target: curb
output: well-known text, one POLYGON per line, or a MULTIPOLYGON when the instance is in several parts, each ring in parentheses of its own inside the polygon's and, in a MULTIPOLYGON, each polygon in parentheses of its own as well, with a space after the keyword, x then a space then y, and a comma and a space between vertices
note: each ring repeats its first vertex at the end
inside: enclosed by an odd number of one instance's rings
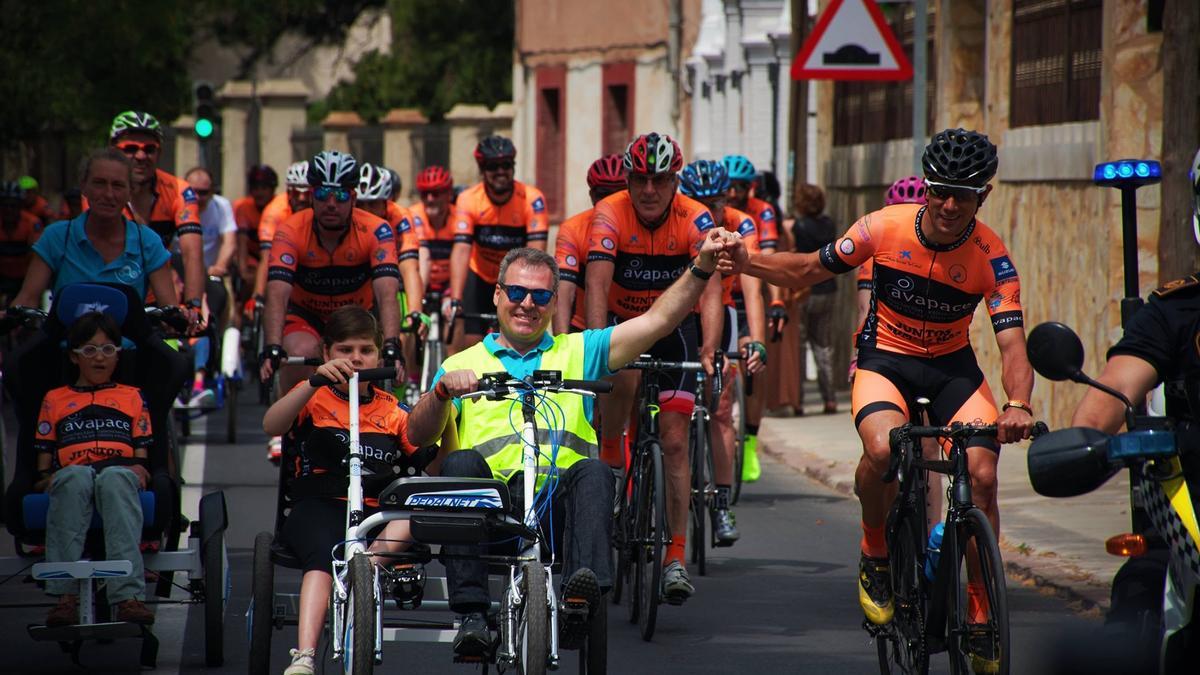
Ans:
MULTIPOLYGON (((1011 580, 1036 589, 1040 592, 1063 600, 1074 614, 1099 620, 1108 607, 1109 582, 1097 578, 1072 566, 1034 559, 1001 536, 1000 545, 1004 555, 1006 573, 1011 580)), ((854 497, 854 486, 852 480, 835 478, 833 469, 838 464, 801 449, 781 453, 772 449, 770 444, 760 434, 758 449, 781 464, 845 496, 854 497)))

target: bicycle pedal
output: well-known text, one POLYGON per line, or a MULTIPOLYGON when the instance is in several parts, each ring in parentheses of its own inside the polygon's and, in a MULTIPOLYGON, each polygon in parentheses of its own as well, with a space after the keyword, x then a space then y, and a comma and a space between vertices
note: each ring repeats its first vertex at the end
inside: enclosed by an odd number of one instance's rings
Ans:
POLYGON ((398 609, 417 609, 422 605, 425 581, 425 573, 422 565, 412 564, 410 565, 396 566, 389 572, 391 583, 391 594, 398 609))
POLYGON ((563 600, 559 609, 559 614, 567 619, 581 618, 586 621, 590 616, 591 610, 587 598, 567 598, 563 600))

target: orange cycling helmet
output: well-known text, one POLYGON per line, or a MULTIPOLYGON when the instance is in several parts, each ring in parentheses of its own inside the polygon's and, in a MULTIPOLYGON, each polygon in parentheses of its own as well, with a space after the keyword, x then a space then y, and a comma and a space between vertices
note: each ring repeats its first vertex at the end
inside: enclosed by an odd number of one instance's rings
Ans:
POLYGON ((416 188, 419 193, 434 192, 451 189, 453 186, 453 181, 448 171, 443 167, 439 165, 434 165, 426 168, 419 173, 416 178, 416 188))

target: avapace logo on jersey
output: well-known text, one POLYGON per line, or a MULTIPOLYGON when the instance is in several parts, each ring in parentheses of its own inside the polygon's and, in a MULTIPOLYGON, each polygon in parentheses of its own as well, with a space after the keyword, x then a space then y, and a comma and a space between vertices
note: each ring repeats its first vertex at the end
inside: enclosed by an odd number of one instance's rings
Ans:
POLYGON ((357 292, 367 283, 371 271, 368 265, 362 264, 353 266, 335 266, 315 268, 302 268, 295 276, 295 285, 308 292, 321 295, 342 295, 357 292))
POLYGON ((664 290, 684 272, 688 260, 687 256, 637 255, 621 251, 617 254, 614 277, 621 287, 634 291, 657 290, 664 290))
POLYGON ((523 226, 516 227, 492 224, 487 225, 477 224, 475 231, 475 239, 478 244, 486 247, 505 251, 524 246, 527 239, 525 230, 523 226))
POLYGON ((883 284, 885 304, 908 317, 941 323, 948 323, 972 314, 978 302, 978 298, 971 298, 942 284, 934 282, 925 284, 929 296, 917 290, 918 283, 910 276, 902 275, 888 280, 883 284))

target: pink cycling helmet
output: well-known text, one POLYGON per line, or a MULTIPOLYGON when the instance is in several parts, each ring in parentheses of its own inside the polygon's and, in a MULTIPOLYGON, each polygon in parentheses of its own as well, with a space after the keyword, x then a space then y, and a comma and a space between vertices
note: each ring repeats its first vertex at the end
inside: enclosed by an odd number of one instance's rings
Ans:
POLYGON ((924 180, 919 176, 914 175, 898 180, 891 185, 886 194, 885 201, 885 206, 908 203, 919 204, 926 204, 924 180))

